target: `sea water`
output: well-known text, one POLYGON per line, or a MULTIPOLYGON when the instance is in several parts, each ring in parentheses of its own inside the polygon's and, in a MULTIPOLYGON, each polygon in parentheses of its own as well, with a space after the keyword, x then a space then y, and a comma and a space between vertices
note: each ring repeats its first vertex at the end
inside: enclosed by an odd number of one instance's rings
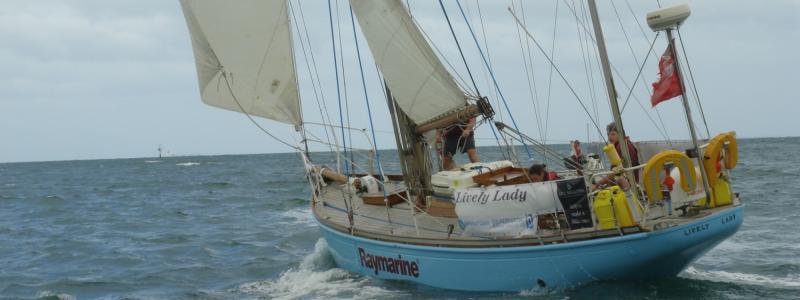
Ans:
MULTIPOLYGON (((800 147, 800 138, 740 140, 740 163, 733 173, 733 186, 746 204, 745 221, 739 232, 708 253, 675 278, 634 282, 624 281, 597 282, 573 289, 559 291, 535 290, 512 293, 471 293, 443 290, 402 282, 378 280, 337 268, 311 216, 308 199, 309 189, 298 154, 279 154, 72 161, 0 164, 0 298, 39 299, 350 299, 426 299, 455 298, 488 299, 576 299, 585 298, 672 299, 695 298, 711 299, 800 298, 800 147)), ((383 167, 397 172, 395 150, 382 151, 383 167)), ((485 147, 478 150, 484 160, 502 158, 497 148, 485 147)), ((333 163, 330 155, 312 154, 315 161, 333 163)))

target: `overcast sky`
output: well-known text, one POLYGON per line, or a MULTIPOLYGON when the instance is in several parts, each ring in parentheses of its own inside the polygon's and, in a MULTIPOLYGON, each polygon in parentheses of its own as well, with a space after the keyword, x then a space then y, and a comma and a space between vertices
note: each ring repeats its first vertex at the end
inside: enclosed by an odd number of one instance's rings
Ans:
MULTIPOLYGON (((177 155, 288 152, 287 148, 272 141, 242 115, 209 107, 200 102, 193 56, 186 26, 178 1, 24 0, 0 0, 0 162, 136 157, 154 156, 159 145, 177 155)), ((693 13, 681 31, 712 134, 732 129, 742 137, 800 136, 798 93, 800 57, 800 1, 789 0, 753 1, 689 1, 693 13)), ((546 108, 550 66, 530 40, 536 96, 532 96, 516 26, 507 9, 511 1, 488 0, 480 2, 487 42, 496 78, 520 128, 534 138, 542 138, 545 122, 548 141, 587 140, 587 124, 592 123, 561 79, 552 75, 549 118, 537 120, 532 98, 546 108)), ((602 128, 612 119, 597 67, 587 76, 581 50, 588 47, 578 33, 581 28, 567 5, 577 4, 579 14, 581 1, 523 1, 528 29, 549 54, 555 41, 554 61, 593 114, 597 106, 597 122, 602 128), (590 76, 595 78, 594 98, 591 91, 590 76)), ((638 70, 630 48, 641 63, 655 34, 645 27, 644 35, 640 29, 646 12, 658 7, 655 1, 614 0, 616 12, 610 1, 598 1, 611 59, 622 78, 614 78, 621 98, 629 93, 622 80, 632 85, 638 70)), ((337 116, 326 0, 303 0, 301 6, 293 2, 295 12, 303 11, 330 115, 337 116)), ((436 1, 410 0, 412 13, 455 69, 454 73, 466 78, 466 71, 436 1)), ((341 30, 352 127, 368 128, 346 1, 340 1, 341 30)), ((636 140, 664 139, 645 113, 657 119, 642 81, 633 89, 642 106, 632 99, 624 113, 628 133, 636 140)), ((447 8, 481 92, 498 103, 474 43, 454 1, 447 0, 447 8)), ((364 41, 360 41, 368 73, 369 99, 376 121, 379 148, 394 148, 394 140, 380 87, 364 41)), ((688 133, 679 99, 658 105, 669 138, 687 138, 688 133)), ((303 55, 299 53, 297 66, 306 121, 318 122, 320 118, 303 55)), ((657 57, 665 49, 665 39, 659 38, 642 74, 648 87, 656 78, 657 57)), ((260 119, 262 125, 289 142, 298 140, 288 125, 260 119)), ((461 0, 482 43, 484 36, 474 0, 461 0)), ((478 129, 478 145, 491 145, 495 143, 487 125, 478 129)), ((367 141, 354 135, 355 146, 366 147, 367 141)), ((508 121, 508 111, 501 105, 494 108, 508 121)), ((662 0, 662 6, 679 2, 662 0)), ((589 138, 598 139, 595 128, 589 138)), ((698 111, 694 119, 702 125, 698 111)))

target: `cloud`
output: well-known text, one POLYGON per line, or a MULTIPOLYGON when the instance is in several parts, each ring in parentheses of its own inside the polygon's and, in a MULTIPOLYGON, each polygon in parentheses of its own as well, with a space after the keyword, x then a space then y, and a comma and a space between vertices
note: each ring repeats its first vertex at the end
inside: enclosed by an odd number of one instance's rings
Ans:
MULTIPOLYGON (((177 1, 42 0, 38 1, 5 1, 0 8, 0 124, 1 161, 104 158, 152 155, 158 143, 178 154, 209 154, 289 151, 266 138, 241 115, 207 107, 200 103, 188 31, 177 1)), ((693 14, 681 30, 712 131, 738 130, 741 136, 768 136, 797 135, 796 98, 787 90, 800 81, 794 67, 800 64, 796 51, 800 44, 799 2, 787 0, 763 2, 739 1, 690 1, 693 14), (790 126, 773 126, 775 119, 785 120, 790 126)), ((585 51, 595 51, 585 38, 581 41, 575 18, 564 3, 575 5, 584 1, 514 1, 520 14, 523 2, 528 28, 547 53, 555 41, 555 62, 594 116, 596 106, 601 127, 611 119, 596 56, 592 56, 592 73, 586 76, 585 51), (559 27, 553 36, 553 24, 559 27)), ((482 25, 473 0, 461 0, 482 44, 487 41, 495 75, 521 129, 536 138, 539 130, 523 59, 526 43, 521 47, 517 28, 507 9, 511 1, 481 1, 482 25)), ((635 22, 641 23, 645 12, 655 8, 655 2, 615 0, 620 20, 608 2, 598 2, 611 58, 622 76, 616 79, 619 94, 628 94, 622 80, 632 84, 638 70, 619 22, 623 24, 637 59, 642 61, 654 34, 644 27, 646 39, 635 22), (635 15, 627 10, 630 3, 635 15)), ((550 67, 543 55, 530 43, 538 106, 545 111, 547 88, 550 84, 549 140, 566 140, 584 136, 590 122, 565 84, 557 77, 549 78, 550 67)), ((296 15, 295 21, 306 26, 295 33, 309 36, 321 82, 313 82, 322 89, 330 115, 337 124, 338 116, 326 1, 292 1, 296 15), (299 19, 300 5, 305 19, 299 19)), ((345 93, 352 127, 369 128, 345 0, 339 1, 342 48, 338 51, 344 54, 345 93)), ((471 84, 437 1, 411 0, 412 13, 468 88, 471 84)), ((643 107, 632 101, 624 114, 631 133, 637 140, 662 138, 645 114, 646 110, 659 123, 648 103, 645 89, 656 77, 656 56, 664 50, 663 37, 644 69, 645 83, 637 82, 636 93, 643 107)), ((447 9, 482 94, 488 95, 508 123, 508 113, 495 94, 478 52, 454 3, 447 1, 447 9)), ((362 38, 361 44, 375 125, 381 132, 391 128, 380 82, 362 38)), ((296 46, 301 92, 306 120, 317 122, 321 119, 303 55, 296 46)), ((658 107, 672 137, 687 137, 681 106, 676 101, 658 107)), ((286 140, 298 139, 285 125, 262 120, 262 124, 286 140)), ((392 134, 378 133, 378 145, 385 148, 395 147, 392 134)), ((479 136, 492 137, 487 126, 479 128, 479 136)), ((355 146, 366 147, 370 144, 359 136, 355 146)), ((323 130, 314 129, 323 138, 323 130)))

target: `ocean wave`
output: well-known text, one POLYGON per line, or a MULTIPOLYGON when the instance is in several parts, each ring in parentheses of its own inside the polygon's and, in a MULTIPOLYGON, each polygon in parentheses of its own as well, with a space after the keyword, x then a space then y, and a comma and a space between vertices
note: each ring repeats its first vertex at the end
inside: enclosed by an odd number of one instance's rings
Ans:
POLYGON ((225 188, 235 186, 235 184, 233 183, 227 182, 221 181, 223 182, 207 182, 200 184, 205 187, 216 188, 225 188))
POLYGON ((539 287, 523 290, 517 295, 524 297, 538 297, 549 296, 557 294, 557 292, 559 291, 544 287, 541 288, 539 287))
POLYGON ((186 162, 182 163, 178 163, 175 165, 180 166, 191 166, 200 165, 200 163, 196 162, 186 162))
POLYGON ((371 284, 369 278, 358 276, 336 267, 325 240, 320 238, 316 243, 314 251, 303 259, 299 266, 283 272, 278 279, 248 283, 239 286, 237 292, 260 298, 266 296, 267 298, 280 299, 373 299, 399 296, 400 292, 388 290, 371 284))
POLYGON ((313 219, 311 208, 304 207, 299 209, 290 210, 280 213, 281 217, 281 223, 284 223, 285 225, 298 226, 296 225, 312 226, 316 225, 313 219))
POLYGON ((68 294, 62 293, 58 293, 45 290, 47 291, 41 291, 36 294, 36 299, 43 300, 75 300, 78 299, 74 296, 68 294))
POLYGON ((40 200, 48 202, 59 202, 64 200, 63 198, 56 195, 46 195, 48 196, 41 197, 40 200))
POLYGON ((156 160, 148 160, 144 161, 144 163, 159 163, 162 161, 156 160))
POLYGON ((779 278, 756 274, 721 271, 711 271, 699 270, 693 267, 689 267, 681 274, 690 279, 707 280, 717 282, 746 284, 780 288, 800 288, 800 276, 792 276, 779 278))

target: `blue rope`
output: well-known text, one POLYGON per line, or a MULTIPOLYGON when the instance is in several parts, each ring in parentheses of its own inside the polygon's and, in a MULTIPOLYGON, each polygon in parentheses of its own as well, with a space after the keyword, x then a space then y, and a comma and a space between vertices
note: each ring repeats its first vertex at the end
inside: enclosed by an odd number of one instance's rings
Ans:
MULTIPOLYGON (((449 17, 442 1, 443 0, 439 0, 439 3, 446 20, 459 52, 464 63, 470 79, 474 87, 476 93, 480 96, 480 93, 477 85, 474 79, 471 71, 467 63, 466 59, 456 35, 449 17)), ((499 146, 500 146, 500 140, 494 127, 495 126, 489 125, 490 128, 499 146)))
MULTIPOLYGON (((455 0, 458 6, 461 14, 464 19, 466 24, 475 43, 478 49, 482 59, 492 79, 494 85, 497 90, 500 97, 509 115, 513 125, 516 130, 519 131, 519 128, 516 122, 504 96, 499 86, 495 76, 484 54, 477 38, 473 30, 460 2, 461 1, 455 0)), ((529 158, 533 158, 533 157, 527 145, 524 141, 520 134, 520 138, 529 158)))
POLYGON ((384 199, 387 195, 387 193, 384 182, 387 178, 383 178, 383 171, 379 152, 377 148, 377 143, 373 120, 371 110, 363 68, 360 52, 360 49, 355 26, 353 10, 350 7, 350 16, 354 41, 357 54, 358 61, 361 78, 369 120, 370 126, 378 169, 380 172, 382 177, 380 181, 384 186, 383 191, 384 199))
MULTIPOLYGON (((330 29, 332 41, 333 56, 335 73, 337 94, 338 104, 340 119, 340 124, 342 136, 343 145, 344 157, 347 158, 347 147, 345 131, 344 126, 344 121, 342 105, 341 94, 339 83, 337 55, 333 20, 331 0, 328 0, 328 4, 330 25, 330 29)), ((349 177, 350 175, 349 164, 345 161, 344 165, 345 167, 345 174, 349 177)))
POLYGON ((438 0, 439 3, 448 25, 460 54, 462 59, 464 63, 470 79, 475 89, 476 94, 480 95, 480 91, 479 93, 478 87, 474 79, 471 71, 465 57, 450 20, 443 3, 442 0, 438 0))

